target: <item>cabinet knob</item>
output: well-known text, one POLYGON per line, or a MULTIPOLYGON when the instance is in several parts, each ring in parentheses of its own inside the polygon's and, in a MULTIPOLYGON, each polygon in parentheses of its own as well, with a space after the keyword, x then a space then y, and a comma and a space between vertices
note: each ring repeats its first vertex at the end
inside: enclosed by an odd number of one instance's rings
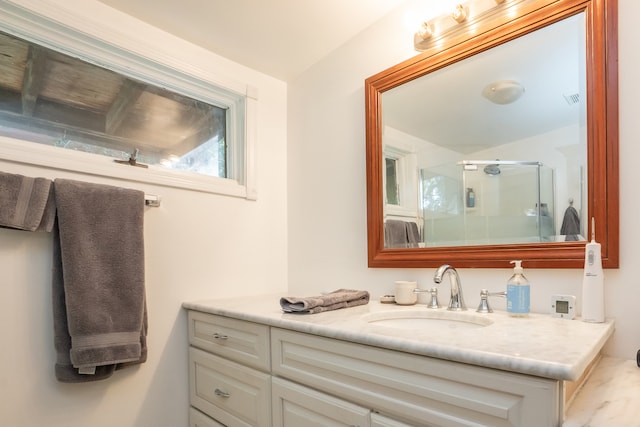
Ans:
POLYGON ((227 335, 221 334, 220 334, 216 332, 216 333, 213 334, 213 338, 216 339, 225 340, 229 338, 227 335))
POLYGON ((223 398, 228 398, 231 396, 230 393, 225 392, 217 388, 216 388, 214 392, 215 394, 216 395, 223 398))

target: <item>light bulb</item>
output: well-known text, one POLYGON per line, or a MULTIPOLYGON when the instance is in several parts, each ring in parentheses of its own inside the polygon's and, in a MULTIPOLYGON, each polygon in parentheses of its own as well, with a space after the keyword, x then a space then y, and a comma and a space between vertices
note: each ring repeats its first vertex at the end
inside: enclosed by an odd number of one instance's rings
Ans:
POLYGON ((466 9, 462 4, 458 4, 455 9, 452 15, 453 18, 456 22, 461 23, 465 21, 467 17, 467 13, 468 14, 466 9))

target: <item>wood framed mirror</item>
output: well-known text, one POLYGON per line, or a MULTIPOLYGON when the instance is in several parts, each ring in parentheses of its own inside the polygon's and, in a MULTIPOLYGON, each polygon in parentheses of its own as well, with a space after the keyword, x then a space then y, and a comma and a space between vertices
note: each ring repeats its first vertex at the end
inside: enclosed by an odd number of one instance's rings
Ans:
MULTIPOLYGON (((435 267, 447 263, 457 267, 506 268, 513 259, 525 260, 527 268, 582 268, 584 263, 584 247, 594 231, 596 240, 601 243, 603 267, 617 269, 619 262, 618 94, 617 57, 617 0, 508 0, 495 3, 492 11, 472 18, 430 42, 426 42, 422 53, 366 79, 365 84, 368 239, 368 267, 400 268, 413 267, 435 267), (392 101, 389 95, 395 90, 412 87, 409 91, 446 111, 445 100, 436 96, 436 89, 426 93, 419 92, 417 83, 420 79, 454 74, 455 68, 467 60, 474 60, 492 51, 574 19, 581 19, 580 33, 584 49, 579 59, 583 65, 583 118, 578 131, 584 140, 584 169, 578 179, 580 186, 582 225, 580 236, 572 239, 560 233, 559 226, 545 238, 485 241, 466 238, 443 244, 429 240, 429 235, 443 227, 432 222, 428 225, 424 212, 422 188, 416 156, 402 157, 403 148, 385 142, 386 126, 392 101), (417 241, 405 246, 385 245, 385 227, 389 234, 387 220, 415 211, 417 241), (399 185, 409 189, 411 202, 402 207, 399 185), (399 159, 404 161, 401 171, 399 159)), ((483 170, 488 175, 497 175, 512 163, 543 164, 528 158, 518 158, 517 152, 506 160, 483 159, 476 165, 468 165, 464 150, 460 149, 459 158, 447 157, 446 161, 464 170, 473 168, 483 170)), ((467 224, 469 208, 477 207, 469 192, 470 186, 464 178, 450 180, 456 208, 461 212, 456 224, 467 224)), ((547 203, 540 198, 541 177, 538 170, 537 197, 519 220, 534 222, 537 229, 542 229, 541 216, 547 213, 547 203)), ((475 114, 463 113, 454 108, 452 117, 437 119, 461 130, 470 125, 475 114)), ((563 188, 550 190, 556 223, 564 208, 564 203, 573 203, 573 197, 560 201, 556 194, 567 195, 563 188)), ((510 59, 516 64, 532 52, 526 48, 510 59)), ((431 150, 426 157, 444 161, 441 150, 431 150)), ((533 114, 526 117, 527 124, 535 123, 533 114)), ((465 80, 474 78, 473 73, 462 74, 465 80)), ((506 223, 503 219, 494 217, 493 222, 506 223)), ((421 140, 412 134, 409 139, 421 140)), ((516 198, 513 194, 502 198, 516 198)), ((419 105, 415 110, 425 111, 419 105)), ((500 139, 496 134, 490 140, 500 139)), ((517 125, 516 130, 526 126, 517 125)))

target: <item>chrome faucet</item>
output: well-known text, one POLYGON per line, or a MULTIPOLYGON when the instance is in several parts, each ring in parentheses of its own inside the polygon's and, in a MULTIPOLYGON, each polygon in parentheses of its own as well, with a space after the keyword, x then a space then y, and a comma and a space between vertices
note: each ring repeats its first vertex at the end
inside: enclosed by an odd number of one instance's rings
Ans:
POLYGON ((439 285, 447 272, 449 272, 451 289, 451 296, 447 310, 454 310, 458 311, 467 310, 464 300, 463 295, 460 278, 455 268, 450 265, 446 264, 438 268, 434 276, 434 282, 439 285))

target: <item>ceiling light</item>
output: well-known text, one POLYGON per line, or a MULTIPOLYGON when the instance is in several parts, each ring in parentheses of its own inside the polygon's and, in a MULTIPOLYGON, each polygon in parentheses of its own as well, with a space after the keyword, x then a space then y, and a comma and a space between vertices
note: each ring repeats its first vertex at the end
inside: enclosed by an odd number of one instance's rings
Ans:
POLYGON ((502 105, 512 103, 519 99, 525 93, 525 88, 518 82, 511 80, 504 80, 488 84, 482 91, 482 96, 494 103, 502 105))

